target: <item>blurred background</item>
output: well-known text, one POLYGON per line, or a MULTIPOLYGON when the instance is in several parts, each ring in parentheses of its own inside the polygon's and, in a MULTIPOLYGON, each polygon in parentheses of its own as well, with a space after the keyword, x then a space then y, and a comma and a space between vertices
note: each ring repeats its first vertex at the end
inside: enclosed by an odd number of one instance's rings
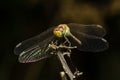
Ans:
POLYGON ((95 53, 93 53, 74 51, 74 54, 71 56, 74 63, 78 68, 78 69, 84 73, 81 77, 78 78, 78 80, 120 80, 120 46, 119 48, 120 42, 120 36, 119 38, 120 32, 120 0, 1 0, 0 3, 0 80, 61 80, 59 74, 60 71, 62 70, 60 62, 58 61, 56 57, 54 57, 42 60, 34 63, 30 63, 24 64, 18 62, 18 56, 13 53, 13 50, 16 45, 20 42, 31 37, 36 35, 55 25, 57 25, 61 23, 68 23, 73 22, 71 23, 90 24, 99 24, 103 26, 106 30, 107 31, 107 35, 105 37, 109 43, 109 49, 103 52, 95 53))

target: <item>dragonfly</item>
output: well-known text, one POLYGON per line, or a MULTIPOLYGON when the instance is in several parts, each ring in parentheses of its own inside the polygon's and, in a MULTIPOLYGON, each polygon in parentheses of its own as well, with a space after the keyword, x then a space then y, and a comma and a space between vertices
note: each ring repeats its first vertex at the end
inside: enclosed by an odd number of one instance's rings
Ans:
POLYGON ((66 52, 71 53, 71 49, 73 49, 75 48, 81 51, 90 52, 98 52, 103 51, 108 48, 108 41, 103 38, 106 34, 106 31, 102 26, 94 24, 88 25, 73 23, 69 23, 67 24, 61 24, 50 28, 40 34, 36 36, 31 38, 24 41, 23 41, 17 45, 16 46, 14 50, 14 53, 17 55, 19 55, 19 62, 24 63, 35 62, 49 57, 57 53, 55 52, 62 51, 62 53, 66 52))

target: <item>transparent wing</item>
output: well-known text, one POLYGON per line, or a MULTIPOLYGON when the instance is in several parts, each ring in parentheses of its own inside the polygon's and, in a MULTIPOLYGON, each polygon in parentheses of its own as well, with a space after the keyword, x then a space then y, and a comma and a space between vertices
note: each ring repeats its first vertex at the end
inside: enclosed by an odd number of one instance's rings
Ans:
POLYGON ((20 43, 15 47, 14 52, 16 55, 19 55, 19 61, 22 63, 34 62, 40 60, 51 56, 50 51, 51 53, 51 49, 49 49, 48 45, 52 40, 52 38, 53 40, 55 36, 53 35, 53 31, 54 27, 51 28, 44 32, 36 36, 26 40, 20 43))
POLYGON ((38 45, 31 48, 22 52, 19 56, 19 62, 24 63, 34 62, 42 59, 47 58, 53 55, 50 54, 51 50, 48 46, 48 44, 44 44, 42 47, 38 46, 38 45))
POLYGON ((105 30, 102 26, 93 24, 91 25, 86 25, 73 23, 70 23, 66 25, 70 26, 69 27, 72 33, 73 32, 81 32, 86 34, 91 35, 102 37, 106 35, 106 31, 105 30))
POLYGON ((54 27, 51 28, 44 32, 36 36, 26 40, 18 44, 14 49, 14 53, 17 55, 18 55, 25 51, 26 50, 28 50, 36 46, 40 46, 38 47, 44 46, 42 45, 47 43, 45 42, 49 42, 52 38, 53 34, 53 31, 54 27), (44 42, 43 43, 43 41, 44 41, 44 42))
POLYGON ((86 34, 81 32, 73 32, 72 34, 82 42, 82 44, 78 44, 72 37, 69 37, 69 39, 71 42, 71 44, 75 46, 76 45, 79 50, 82 51, 93 52, 97 52, 102 51, 108 48, 108 43, 104 38, 91 35, 86 34))

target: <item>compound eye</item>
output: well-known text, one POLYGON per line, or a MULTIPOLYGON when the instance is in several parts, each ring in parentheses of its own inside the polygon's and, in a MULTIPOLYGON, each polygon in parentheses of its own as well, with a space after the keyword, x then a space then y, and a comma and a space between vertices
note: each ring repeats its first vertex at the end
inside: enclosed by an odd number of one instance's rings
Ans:
POLYGON ((61 31, 57 30, 54 31, 54 35, 56 35, 58 37, 62 37, 62 35, 61 31))

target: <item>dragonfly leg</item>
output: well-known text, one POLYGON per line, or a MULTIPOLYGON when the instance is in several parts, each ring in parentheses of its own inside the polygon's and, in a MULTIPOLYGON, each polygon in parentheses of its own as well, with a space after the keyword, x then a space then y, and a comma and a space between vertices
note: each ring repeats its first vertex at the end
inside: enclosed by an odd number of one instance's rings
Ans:
MULTIPOLYGON (((64 42, 68 42, 68 46, 71 47, 71 43, 67 37, 65 35, 64 37, 66 41, 64 42)), ((71 54, 71 49, 69 49, 68 50, 71 54)), ((69 55, 68 55, 69 57, 71 56, 69 55)))
POLYGON ((67 41, 69 45, 67 46, 71 46, 71 42, 69 40, 65 35, 64 37, 66 41, 66 43, 67 41))
POLYGON ((67 44, 67 41, 66 40, 63 44, 64 46, 66 42, 67 44))
POLYGON ((57 40, 54 40, 50 42, 52 43, 50 44, 57 45, 58 40, 57 42, 57 40))
POLYGON ((51 43, 49 44, 49 48, 50 47, 56 50, 58 47, 57 46, 57 42, 59 41, 56 40, 55 40, 51 41, 51 43))

